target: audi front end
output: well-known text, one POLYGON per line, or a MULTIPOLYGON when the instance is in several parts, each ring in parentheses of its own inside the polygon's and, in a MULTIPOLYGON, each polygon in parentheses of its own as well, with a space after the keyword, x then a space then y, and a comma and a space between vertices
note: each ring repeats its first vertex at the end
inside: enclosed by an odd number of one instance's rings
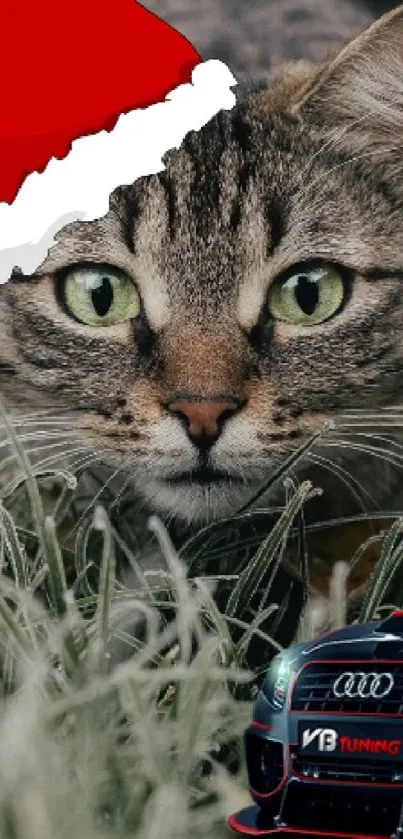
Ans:
POLYGON ((403 832, 403 611, 394 611, 386 620, 347 627, 309 643, 294 645, 274 658, 255 702, 252 721, 245 733, 246 760, 250 793, 255 803, 230 817, 229 826, 239 833, 256 836, 284 835, 340 837, 359 839, 401 839, 403 832))

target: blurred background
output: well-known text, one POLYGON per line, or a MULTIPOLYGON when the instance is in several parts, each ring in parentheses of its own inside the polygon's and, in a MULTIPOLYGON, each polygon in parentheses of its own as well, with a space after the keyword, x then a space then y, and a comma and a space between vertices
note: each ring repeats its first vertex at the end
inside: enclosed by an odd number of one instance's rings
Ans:
POLYGON ((282 62, 301 59, 319 61, 324 59, 341 45, 367 26, 370 21, 400 4, 389 0, 141 0, 142 4, 178 29, 193 43, 204 59, 218 58, 226 62, 240 81, 257 81, 263 79, 282 62))

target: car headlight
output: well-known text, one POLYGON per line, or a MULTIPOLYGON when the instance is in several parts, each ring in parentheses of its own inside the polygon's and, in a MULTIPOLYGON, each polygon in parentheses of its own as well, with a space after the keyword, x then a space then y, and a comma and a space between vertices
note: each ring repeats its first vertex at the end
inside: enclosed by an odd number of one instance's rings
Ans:
POLYGON ((285 706, 291 681, 293 675, 291 665, 279 654, 274 658, 268 671, 262 687, 262 691, 270 703, 274 711, 282 711, 285 706))

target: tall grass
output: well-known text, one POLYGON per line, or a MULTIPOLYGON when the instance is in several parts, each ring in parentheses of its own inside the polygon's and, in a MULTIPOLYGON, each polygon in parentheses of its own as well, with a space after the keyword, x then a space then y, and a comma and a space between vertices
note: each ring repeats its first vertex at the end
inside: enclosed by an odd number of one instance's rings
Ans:
POLYGON ((246 708, 233 698, 233 686, 250 678, 237 664, 216 617, 211 614, 209 592, 201 585, 189 585, 183 566, 158 521, 153 525, 165 544, 167 563, 166 585, 176 609, 174 619, 164 620, 152 595, 147 603, 119 589, 115 578, 113 540, 109 520, 101 507, 96 509, 92 524, 102 538, 100 588, 90 617, 83 616, 89 605, 75 598, 66 581, 53 518, 43 518, 43 554, 41 585, 47 596, 34 596, 39 573, 30 569, 11 516, 1 508, 3 571, 12 570, 11 579, 4 572, 0 581, 0 625, 2 692, 0 703, 0 836, 5 839, 18 836, 34 839, 82 837, 167 836, 207 835, 223 826, 228 773, 219 751, 232 742, 236 750, 246 718, 246 708), (142 631, 125 661, 113 656, 113 641, 122 636, 129 617, 141 619, 142 631), (203 620, 204 611, 209 614, 209 624, 203 620))
MULTIPOLYGON (((176 549, 161 521, 151 518, 136 553, 133 539, 134 519, 119 529, 101 502, 79 506, 75 477, 62 469, 43 476, 37 475, 4 411, 3 422, 20 475, 4 480, 0 500, 0 839, 110 839, 225 835, 225 818, 242 798, 245 779, 242 764, 242 736, 262 670, 280 646, 279 629, 289 623, 290 584, 279 599, 278 579, 287 545, 293 539, 298 549, 301 622, 292 615, 300 639, 315 632, 314 605, 308 601, 309 563, 304 507, 316 491, 308 482, 299 485, 287 478, 285 508, 276 511, 243 509, 231 519, 206 528, 176 549), (159 560, 152 570, 143 567, 140 554, 145 540, 159 560), (50 477, 56 489, 46 490, 50 477)), ((389 533, 384 534, 380 557, 362 604, 360 619, 369 619, 385 602, 389 581, 401 565, 403 520, 398 518, 389 533)), ((346 619, 346 580, 350 568, 339 564, 332 580, 332 610, 328 620, 338 625, 346 619)), ((275 478, 282 481, 295 463, 295 456, 275 478)))

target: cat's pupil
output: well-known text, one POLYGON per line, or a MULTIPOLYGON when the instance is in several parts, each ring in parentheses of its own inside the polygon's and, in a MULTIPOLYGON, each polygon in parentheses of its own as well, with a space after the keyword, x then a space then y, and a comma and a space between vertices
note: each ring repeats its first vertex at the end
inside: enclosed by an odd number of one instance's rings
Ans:
POLYGON ((306 315, 312 315, 317 307, 319 300, 319 290, 318 283, 309 279, 309 277, 305 275, 300 275, 294 291, 296 300, 299 306, 306 315))
POLYGON ((113 287, 111 281, 106 277, 102 277, 100 282, 91 292, 92 303, 96 312, 99 317, 103 317, 108 313, 113 301, 113 287))

